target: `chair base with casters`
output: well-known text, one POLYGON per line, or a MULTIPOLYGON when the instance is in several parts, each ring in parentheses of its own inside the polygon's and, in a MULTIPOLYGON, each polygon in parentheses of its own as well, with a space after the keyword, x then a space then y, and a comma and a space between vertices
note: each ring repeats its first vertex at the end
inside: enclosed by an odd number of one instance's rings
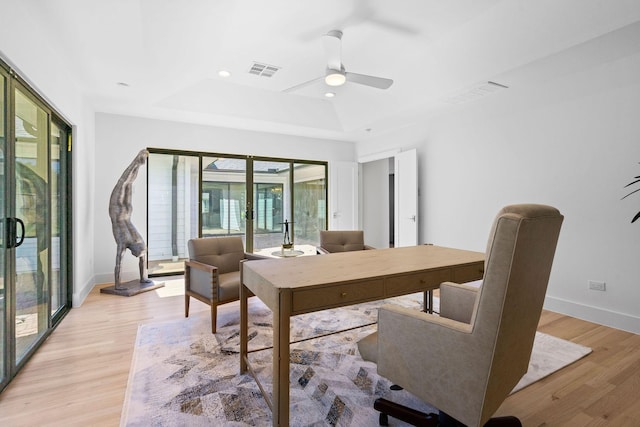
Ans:
MULTIPOLYGON (((378 398, 374 403, 374 409, 380 412, 379 421, 379 426, 389 426, 388 419, 389 416, 405 422, 417 427, 464 427, 466 426, 440 410, 438 414, 432 413, 425 413, 388 400, 383 398, 378 398)), ((491 418, 488 422, 484 424, 484 427, 523 427, 520 421, 517 417, 511 416, 491 418)))

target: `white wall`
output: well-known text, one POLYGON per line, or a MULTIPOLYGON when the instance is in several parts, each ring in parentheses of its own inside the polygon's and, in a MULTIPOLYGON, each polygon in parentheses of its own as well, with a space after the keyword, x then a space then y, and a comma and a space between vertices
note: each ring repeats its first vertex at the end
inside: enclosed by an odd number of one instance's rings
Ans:
MULTIPOLYGON (((96 283, 112 282, 116 248, 108 213, 108 205, 111 192, 123 171, 128 166, 140 149, 147 147, 227 154, 236 154, 325 161, 353 161, 355 157, 355 147, 352 143, 229 129, 107 114, 96 114, 96 138, 95 191, 95 243, 94 247, 96 283)), ((142 235, 146 236, 146 166, 139 171, 134 187, 132 222, 142 235)), ((138 276, 137 259, 127 251, 123 259, 121 274, 122 280, 130 280, 138 276)))
MULTIPOLYGON (((73 125, 73 207, 74 258, 73 287, 73 303, 75 307, 82 302, 93 285, 93 273, 94 269, 93 244, 94 217, 93 213, 94 127, 94 114, 91 108, 87 106, 74 78, 73 71, 64 60, 64 53, 51 44, 50 28, 34 18, 31 2, 10 1, 2 4, 2 15, 11 19, 4 19, 0 28, 0 56, 17 70, 18 74, 23 78, 67 120, 73 125)), ((50 25, 57 25, 54 21, 50 25)))
POLYGON ((358 157, 393 147, 418 147, 421 160, 421 241, 483 251, 493 217, 501 206, 512 203, 529 202, 555 205, 565 216, 547 295, 546 308, 640 334, 640 223, 630 224, 630 220, 640 208, 640 193, 621 201, 626 192, 624 186, 640 173, 640 55, 634 55, 572 74, 548 79, 526 89, 513 86, 507 90, 468 104, 439 117, 425 117, 425 123, 357 145, 358 157), (588 280, 606 281, 606 292, 588 290, 588 280))
POLYGON ((365 236, 365 243, 376 248, 384 248, 389 247, 389 159, 384 159, 368 162, 362 165, 362 204, 361 211, 363 228, 365 236))

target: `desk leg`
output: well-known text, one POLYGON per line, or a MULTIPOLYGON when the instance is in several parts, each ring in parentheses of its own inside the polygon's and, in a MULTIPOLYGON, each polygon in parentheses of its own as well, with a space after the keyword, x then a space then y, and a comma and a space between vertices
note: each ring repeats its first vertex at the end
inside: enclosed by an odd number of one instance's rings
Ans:
POLYGON ((429 290, 424 292, 423 311, 432 314, 433 312, 433 290, 429 290))
POLYGON ((241 281, 240 288, 240 373, 242 374, 247 372, 247 366, 246 359, 248 356, 248 295, 249 291, 248 290, 241 281))
POLYGON ((273 311, 273 337, 274 341, 273 354, 273 427, 282 427, 289 426, 289 416, 290 390, 289 377, 290 363, 290 327, 291 305, 291 293, 287 290, 280 290, 278 309, 273 311))

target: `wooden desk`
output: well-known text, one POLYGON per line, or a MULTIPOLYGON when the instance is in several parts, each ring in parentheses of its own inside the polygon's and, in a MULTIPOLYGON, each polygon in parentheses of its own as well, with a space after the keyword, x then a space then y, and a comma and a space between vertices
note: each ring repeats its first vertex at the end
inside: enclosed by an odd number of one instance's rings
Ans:
POLYGON ((251 292, 262 300, 273 312, 273 403, 260 386, 273 414, 273 426, 289 426, 289 390, 290 316, 435 289, 443 282, 450 281, 461 283, 481 279, 483 275, 484 253, 427 245, 419 246, 328 254, 322 256, 253 261, 243 263, 241 270, 240 305, 240 372, 245 373, 250 367, 248 361, 248 316, 247 299, 251 292))

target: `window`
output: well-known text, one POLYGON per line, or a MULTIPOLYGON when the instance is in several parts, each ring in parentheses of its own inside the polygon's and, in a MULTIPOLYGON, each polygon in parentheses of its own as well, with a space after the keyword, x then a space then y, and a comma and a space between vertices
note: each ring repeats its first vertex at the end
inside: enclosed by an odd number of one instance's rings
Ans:
POLYGON ((319 231, 327 227, 327 162, 321 162, 263 158, 222 154, 199 153, 149 148, 148 173, 148 270, 150 275, 182 274, 184 260, 188 258, 187 242, 190 238, 241 235, 247 252, 279 247, 283 242, 286 220, 289 224, 289 234, 295 244, 319 245, 319 231))

